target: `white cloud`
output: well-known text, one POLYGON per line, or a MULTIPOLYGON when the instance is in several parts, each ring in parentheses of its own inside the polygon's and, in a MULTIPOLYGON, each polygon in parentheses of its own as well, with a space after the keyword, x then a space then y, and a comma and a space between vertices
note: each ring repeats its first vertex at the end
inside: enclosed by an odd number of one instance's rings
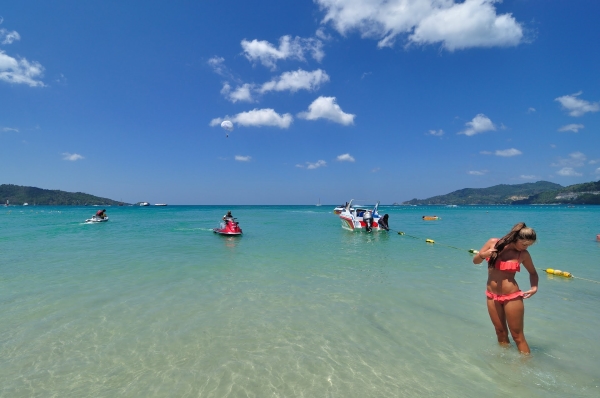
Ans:
POLYGON ((583 124, 568 124, 570 125, 566 125, 558 129, 559 132, 565 132, 570 131, 576 133, 581 129, 585 128, 583 124))
POLYGON ((311 103, 307 112, 302 112, 298 114, 298 117, 308 120, 327 119, 331 121, 345 125, 353 124, 355 115, 353 114, 344 113, 336 102, 336 97, 325 97, 321 96, 311 103))
POLYGON ((570 154, 568 158, 561 158, 555 163, 551 164, 551 166, 558 167, 562 167, 567 166, 568 168, 575 167, 581 167, 584 165, 587 158, 583 153, 579 152, 574 152, 570 154))
POLYGON ((31 62, 27 61, 24 57, 18 60, 5 54, 6 53, 0 49, 0 80, 14 84, 25 84, 31 87, 45 87, 44 83, 40 80, 35 80, 42 76, 44 69, 40 63, 35 61, 31 62))
POLYGON ((353 157, 348 153, 347 153, 345 154, 344 154, 337 156, 337 161, 344 162, 355 162, 355 158, 353 157))
POLYGON ((534 175, 521 175, 520 178, 523 179, 528 180, 532 180, 538 178, 534 175))
POLYGON ((4 132, 17 132, 18 134, 19 130, 15 128, 13 128, 7 127, 3 127, 2 130, 4 132))
POLYGON ((270 91, 288 91, 295 92, 302 89, 310 91, 318 89, 321 84, 329 81, 329 77, 326 72, 320 69, 310 72, 299 69, 296 71, 286 72, 277 78, 263 84, 259 90, 260 93, 264 93, 270 91))
POLYGON ((598 159, 592 159, 594 160, 590 160, 589 163, 590 164, 595 164, 599 162, 600 162, 600 160, 598 159))
MULTIPOLYGON (((235 76, 225 64, 225 60, 223 57, 215 56, 207 60, 207 64, 213 69, 213 71, 217 74, 227 79, 240 83, 240 79, 235 76)), ((224 83, 227 84, 229 83, 224 83)))
POLYGON ((296 37, 293 39, 288 35, 280 37, 278 48, 267 41, 260 41, 255 39, 251 41, 244 39, 241 42, 244 54, 249 61, 254 62, 260 62, 265 66, 275 70, 277 61, 282 60, 289 59, 305 61, 305 52, 310 53, 314 59, 320 62, 324 56, 322 41, 314 38, 304 38, 296 37))
POLYGON ((326 166, 327 163, 323 160, 318 160, 318 161, 314 163, 306 162, 307 166, 305 167, 308 169, 315 169, 326 166))
POLYGON ((251 111, 239 113, 232 117, 227 116, 224 118, 216 118, 212 119, 209 125, 214 127, 220 125, 223 120, 228 120, 241 126, 253 126, 255 127, 270 126, 282 128, 288 128, 293 121, 292 115, 288 113, 281 115, 276 112, 272 109, 267 108, 265 109, 255 109, 251 111))
POLYGON ((352 30, 358 30, 362 36, 378 39, 378 47, 392 46, 398 36, 407 37, 408 44, 423 45, 441 43, 444 48, 450 51, 472 47, 515 46, 523 40, 523 28, 511 14, 497 14, 494 4, 498 0, 468 0, 458 3, 452 0, 314 0, 326 14, 322 22, 326 23, 330 22, 337 31, 343 35, 352 30))
POLYGON ((232 91, 230 86, 228 82, 225 82, 220 92, 230 101, 234 103, 239 101, 250 102, 254 102, 254 99, 252 95, 251 90, 253 89, 253 85, 249 84, 244 84, 241 86, 237 86, 235 90, 232 91))
POLYGON ((496 127, 488 117, 483 114, 477 114, 472 120, 472 121, 465 124, 468 128, 465 130, 458 133, 459 134, 463 134, 468 136, 472 136, 476 134, 481 133, 488 131, 492 131, 496 130, 496 127))
POLYGON ((532 113, 536 112, 536 109, 532 107, 528 108, 527 114, 528 113, 532 113))
POLYGON ((62 153, 63 157, 63 160, 74 161, 80 160, 85 158, 83 156, 75 153, 74 154, 68 153, 64 152, 66 153, 62 153))
POLYGON ((10 32, 5 29, 0 29, 0 36, 1 44, 11 44, 15 41, 19 41, 20 40, 20 36, 18 32, 14 31, 10 32))
POLYGON ((229 120, 229 117, 224 117, 226 118, 216 118, 212 119, 210 123, 209 124, 211 127, 218 126, 223 122, 221 121, 227 120, 225 119, 229 120))
POLYGON ((246 156, 236 155, 235 158, 236 161, 244 162, 248 162, 252 159, 251 156, 246 156))
POLYGON ((591 103, 588 101, 576 98, 582 94, 582 91, 578 91, 580 92, 571 95, 567 95, 556 98, 555 101, 560 102, 563 108, 568 111, 570 116, 578 117, 583 115, 588 112, 596 112, 600 110, 600 103, 596 102, 595 103, 591 103))
POLYGON ((496 150, 495 153, 496 156, 509 157, 520 155, 522 154, 522 152, 514 148, 509 148, 511 149, 501 150, 496 150))
POLYGON ((573 168, 569 167, 565 167, 560 170, 556 173, 562 176, 581 176, 582 174, 575 171, 573 168))
POLYGON ((594 173, 596 174, 600 174, 600 167, 596 169, 594 173))
POLYGON ((483 175, 487 173, 488 172, 487 170, 483 170, 479 171, 474 170, 472 171, 468 171, 468 174, 471 175, 483 175))
POLYGON ((430 131, 427 133, 425 134, 430 135, 440 137, 444 135, 444 131, 440 129, 441 130, 428 130, 430 131))
POLYGON ((329 77, 326 72, 320 69, 310 72, 299 69, 296 71, 286 72, 259 87, 257 85, 247 83, 237 86, 234 91, 229 83, 224 81, 223 86, 220 92, 224 96, 230 101, 234 103, 239 101, 250 102, 255 102, 255 98, 253 94, 263 94, 270 91, 286 91, 295 92, 302 89, 310 91, 318 89, 322 83, 329 81, 329 77))
POLYGON ((332 36, 327 33, 323 27, 319 27, 315 33, 315 36, 325 41, 328 41, 332 39, 332 36))
POLYGON ((67 84, 68 79, 67 79, 65 75, 61 73, 58 77, 54 79, 55 82, 62 85, 67 84))
POLYGON ((380 170, 380 168, 378 167, 374 168, 370 171, 373 173, 379 172, 380 170))
POLYGON ((215 56, 215 57, 210 58, 207 63, 212 67, 214 72, 218 74, 223 76, 225 75, 229 75, 228 71, 224 64, 225 59, 222 57, 215 56))
POLYGON ((239 113, 232 118, 232 122, 236 123, 242 126, 272 126, 282 128, 288 128, 291 124, 293 120, 292 115, 288 113, 280 115, 272 109, 266 108, 268 109, 255 109, 251 111, 239 113))

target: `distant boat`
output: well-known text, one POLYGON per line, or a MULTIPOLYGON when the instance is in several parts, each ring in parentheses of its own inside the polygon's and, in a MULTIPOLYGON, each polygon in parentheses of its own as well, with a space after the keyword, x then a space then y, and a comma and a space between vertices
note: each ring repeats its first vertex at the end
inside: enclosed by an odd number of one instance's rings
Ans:
POLYGON ((167 204, 161 203, 157 203, 159 204, 155 204, 154 206, 167 206, 167 204))
POLYGON ((7 207, 9 206, 9 200, 6 200, 6 202, 4 206, 7 207))
POLYGON ((149 203, 147 202, 141 202, 140 201, 139 206, 149 206, 149 203))
POLYGON ((28 203, 26 202, 22 204, 24 205, 22 206, 28 206, 28 203))
POLYGON ((321 206, 320 198, 319 197, 318 203, 316 205, 317 207, 321 206))

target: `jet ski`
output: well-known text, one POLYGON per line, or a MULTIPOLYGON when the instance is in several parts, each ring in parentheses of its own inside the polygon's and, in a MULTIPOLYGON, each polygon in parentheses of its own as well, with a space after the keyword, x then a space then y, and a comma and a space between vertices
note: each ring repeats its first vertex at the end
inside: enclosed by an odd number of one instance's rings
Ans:
POLYGON ((214 228, 213 231, 215 233, 226 236, 242 236, 242 229, 240 228, 236 218, 228 218, 219 224, 221 225, 217 228, 214 228))
POLYGON ((102 218, 95 215, 85 221, 87 223, 97 223, 106 222, 109 220, 108 216, 102 218))

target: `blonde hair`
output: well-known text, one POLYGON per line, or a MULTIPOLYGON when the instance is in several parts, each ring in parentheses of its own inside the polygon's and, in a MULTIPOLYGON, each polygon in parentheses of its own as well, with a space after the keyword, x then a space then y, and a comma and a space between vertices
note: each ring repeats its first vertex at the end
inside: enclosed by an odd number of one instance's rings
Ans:
POLYGON ((490 255, 488 262, 488 268, 493 268, 498 257, 498 256, 507 245, 514 242, 518 240, 525 240, 535 242, 537 238, 536 233, 532 228, 526 226, 525 222, 522 222, 515 224, 509 233, 497 241, 494 247, 496 251, 490 255))

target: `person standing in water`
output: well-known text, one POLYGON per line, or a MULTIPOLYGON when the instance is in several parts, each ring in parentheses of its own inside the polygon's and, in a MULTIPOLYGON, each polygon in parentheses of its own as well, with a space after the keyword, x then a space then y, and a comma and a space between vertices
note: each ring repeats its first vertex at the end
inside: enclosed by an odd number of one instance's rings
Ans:
POLYGON ((488 312, 495 329, 499 344, 504 345, 509 345, 509 331, 520 352, 524 354, 530 354, 530 349, 524 334, 524 307, 523 300, 531 297, 537 292, 539 277, 527 248, 536 242, 536 232, 527 226, 522 222, 515 225, 509 233, 500 239, 495 238, 489 239, 473 259, 473 264, 481 264, 485 258, 488 262, 488 275, 486 295, 488 312), (520 289, 515 279, 516 272, 520 272, 521 263, 529 273, 531 288, 523 293, 520 289))

